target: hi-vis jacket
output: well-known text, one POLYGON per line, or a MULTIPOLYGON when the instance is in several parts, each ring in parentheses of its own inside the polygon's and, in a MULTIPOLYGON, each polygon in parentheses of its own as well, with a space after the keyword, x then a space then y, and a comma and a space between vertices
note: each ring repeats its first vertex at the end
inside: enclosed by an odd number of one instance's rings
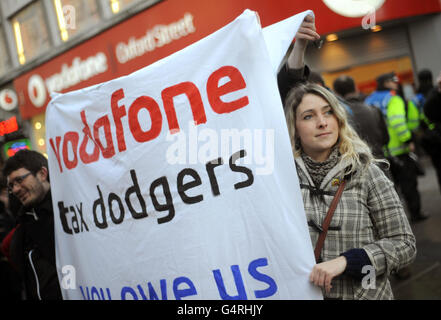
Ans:
MULTIPOLYGON (((400 199, 395 191, 393 184, 376 164, 371 164, 365 172, 356 172, 347 182, 331 221, 321 254, 322 261, 328 261, 351 249, 360 248, 365 250, 371 262, 365 269, 366 276, 361 281, 344 274, 332 279, 332 288, 329 294, 323 293, 326 297, 346 300, 394 299, 388 277, 392 273, 408 265, 414 260, 416 253, 415 237, 412 232, 400 199)), ((340 159, 339 163, 328 172, 321 185, 316 188, 301 157, 295 159, 312 244, 314 248, 319 236, 319 228, 313 226, 321 226, 340 182, 348 168, 348 163, 340 159)), ((366 157, 360 152, 360 158, 366 157)))
POLYGON ((425 126, 430 130, 434 130, 435 128, 435 124, 430 121, 426 116, 424 113, 423 107, 425 103, 426 99, 422 93, 419 93, 415 95, 415 96, 411 101, 417 110, 418 111, 420 123, 424 123, 425 126))
POLYGON ((393 92, 394 91, 376 91, 366 98, 365 103, 380 108, 386 120, 390 139, 387 147, 389 155, 396 156, 409 153, 408 143, 412 137, 411 131, 408 126, 406 115, 406 109, 404 100, 393 92))
POLYGON ((422 120, 423 115, 418 108, 414 101, 410 100, 409 100, 407 104, 407 122, 409 130, 413 132, 419 129, 421 119, 422 120))

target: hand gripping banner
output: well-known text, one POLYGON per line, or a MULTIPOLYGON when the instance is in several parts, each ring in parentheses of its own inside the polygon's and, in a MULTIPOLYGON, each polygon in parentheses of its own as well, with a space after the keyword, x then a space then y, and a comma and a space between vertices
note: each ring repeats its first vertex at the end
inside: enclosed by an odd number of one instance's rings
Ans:
POLYGON ((178 52, 127 76, 76 91, 54 96, 47 109, 46 118, 50 178, 54 209, 57 269, 64 299, 127 300, 183 299, 322 299, 321 291, 309 283, 308 278, 314 264, 314 257, 276 79, 279 64, 307 12, 302 13, 262 30, 257 15, 247 9, 242 15, 218 31, 178 52))

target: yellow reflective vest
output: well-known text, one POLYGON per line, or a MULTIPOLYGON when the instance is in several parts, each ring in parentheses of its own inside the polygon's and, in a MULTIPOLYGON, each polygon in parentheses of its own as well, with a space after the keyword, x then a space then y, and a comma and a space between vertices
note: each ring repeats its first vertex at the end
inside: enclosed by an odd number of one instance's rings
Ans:
POLYGON ((412 134, 407 121, 405 103, 403 99, 392 91, 376 91, 368 97, 365 101, 366 104, 375 106, 380 108, 386 121, 390 138, 389 141, 385 155, 397 156, 402 154, 406 154, 410 152, 408 145, 412 137, 412 134))

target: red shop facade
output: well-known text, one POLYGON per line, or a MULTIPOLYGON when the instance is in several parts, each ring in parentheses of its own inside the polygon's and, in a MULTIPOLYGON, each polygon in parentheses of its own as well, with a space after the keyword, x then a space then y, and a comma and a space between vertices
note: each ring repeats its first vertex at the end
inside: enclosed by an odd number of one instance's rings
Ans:
MULTIPOLYGON (((359 87, 369 90, 375 75, 363 75, 362 67, 372 63, 377 65, 392 60, 398 63, 407 55, 411 66, 410 71, 405 68, 402 75, 409 83, 413 83, 413 74, 417 68, 426 67, 436 70, 437 64, 426 66, 422 64, 432 61, 424 57, 418 57, 418 50, 412 49, 413 37, 420 41, 418 34, 435 26, 434 33, 441 32, 441 2, 437 0, 414 1, 410 0, 379 0, 375 13, 368 22, 385 26, 384 31, 391 29, 389 36, 381 38, 381 31, 374 34, 384 46, 356 48, 351 43, 363 43, 363 37, 372 42, 373 33, 362 27, 367 15, 355 12, 342 12, 320 0, 301 1, 285 0, 228 0, 218 1, 196 0, 164 0, 131 15, 127 14, 127 18, 72 46, 67 45, 65 50, 47 60, 31 64, 8 85, 8 90, 15 90, 19 114, 22 121, 27 122, 27 134, 31 142, 30 147, 44 153, 46 149, 45 140, 45 123, 44 114, 52 92, 66 92, 82 88, 129 74, 177 51, 197 41, 225 25, 248 8, 258 12, 262 25, 266 26, 310 8, 315 12, 318 32, 324 36, 335 32, 341 39, 341 50, 346 50, 352 58, 339 57, 336 48, 337 41, 326 43, 320 51, 310 53, 307 62, 315 69, 323 73, 325 79, 330 81, 340 73, 351 69, 360 81, 359 87), (407 26, 405 42, 400 32, 403 26, 407 26), (402 42, 397 44, 387 40, 395 36, 402 42), (419 25, 414 31, 409 31, 409 24, 419 25), (365 61, 355 50, 364 50, 365 61), (393 46, 407 47, 402 52, 393 46), (381 52, 390 52, 389 56, 382 56, 381 52), (350 60, 350 65, 343 63, 350 60), (355 17, 347 16, 359 14, 355 17), (371 53, 365 51, 373 49, 371 53)), ((360 1, 348 0, 348 4, 360 1)), ((434 52, 439 57, 441 52, 434 52)))

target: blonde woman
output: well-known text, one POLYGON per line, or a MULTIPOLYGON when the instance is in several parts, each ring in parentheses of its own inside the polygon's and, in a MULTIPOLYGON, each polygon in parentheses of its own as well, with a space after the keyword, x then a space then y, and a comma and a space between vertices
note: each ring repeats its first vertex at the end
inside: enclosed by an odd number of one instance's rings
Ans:
POLYGON ((339 185, 345 179, 346 184, 331 221, 319 260, 310 274, 310 281, 321 288, 326 299, 394 299, 388 277, 392 273, 408 265, 414 260, 416 253, 415 240, 400 200, 391 182, 377 165, 368 146, 362 141, 348 124, 345 111, 336 98, 329 90, 314 84, 301 84, 290 91, 285 102, 285 112, 309 227, 312 243, 314 247, 320 234, 322 224, 330 204, 339 185))

